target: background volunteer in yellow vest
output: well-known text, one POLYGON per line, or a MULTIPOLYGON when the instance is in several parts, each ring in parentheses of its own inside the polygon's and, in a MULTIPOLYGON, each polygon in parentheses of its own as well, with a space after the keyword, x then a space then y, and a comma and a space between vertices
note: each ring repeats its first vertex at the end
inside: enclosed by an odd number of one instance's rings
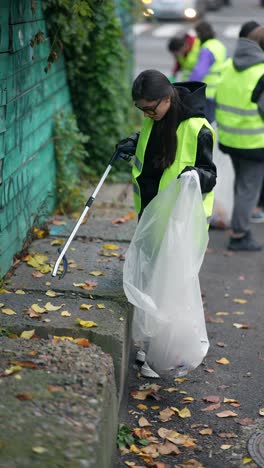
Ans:
POLYGON ((231 223, 232 232, 228 247, 231 250, 259 251, 262 247, 253 239, 250 229, 250 222, 251 214, 257 203, 264 180, 264 52, 261 47, 262 41, 264 46, 264 27, 256 28, 250 35, 251 39, 243 37, 239 38, 233 58, 226 67, 216 93, 216 119, 218 128, 219 146, 222 151, 230 155, 235 173, 234 198, 234 205, 231 223))
MULTIPOLYGON (((214 135, 214 131, 204 116, 205 96, 205 87, 204 83, 190 82, 171 84, 167 77, 157 70, 144 70, 135 80, 132 87, 132 97, 135 104, 144 114, 144 122, 136 144, 134 135, 116 145, 119 150, 119 157, 127 159, 134 153, 132 173, 135 207, 140 216, 145 208, 159 192, 183 174, 194 169, 198 174, 202 192, 204 196, 204 207, 208 219, 212 213, 213 201, 213 188, 216 183, 216 168, 212 160, 212 155, 214 135), (133 150, 133 140, 135 145, 133 150)), ((145 362, 141 369, 142 376, 150 377, 157 377, 157 375, 145 362)))
POLYGON ((176 81, 177 75, 181 73, 180 81, 187 81, 198 59, 199 54, 200 50, 200 40, 194 35, 190 33, 187 33, 182 36, 177 36, 170 38, 167 46, 169 51, 172 55, 175 61, 172 71, 172 73, 169 79, 172 83, 176 81))
POLYGON ((211 25, 204 21, 202 21, 197 24, 195 28, 198 38, 200 39, 201 45, 199 56, 196 64, 189 78, 190 81, 202 81, 207 84, 206 93, 206 117, 210 123, 215 120, 215 106, 214 101, 217 84, 220 81, 222 72, 227 58, 226 49, 223 43, 215 37, 215 33, 211 25))

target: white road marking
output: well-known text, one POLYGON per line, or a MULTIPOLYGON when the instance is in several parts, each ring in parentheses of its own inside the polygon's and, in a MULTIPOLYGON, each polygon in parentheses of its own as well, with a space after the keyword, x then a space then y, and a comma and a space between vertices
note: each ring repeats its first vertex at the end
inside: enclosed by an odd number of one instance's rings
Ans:
POLYGON ((225 28, 223 32, 223 36, 229 38, 238 38, 239 32, 241 28, 241 25, 230 25, 225 28))
POLYGON ((155 37, 171 37, 177 34, 182 31, 183 31, 183 26, 178 24, 172 23, 168 23, 168 24, 161 26, 155 29, 152 34, 155 37))
POLYGON ((138 23, 133 25, 133 34, 135 35, 139 35, 147 31, 151 28, 151 25, 146 23, 138 23))

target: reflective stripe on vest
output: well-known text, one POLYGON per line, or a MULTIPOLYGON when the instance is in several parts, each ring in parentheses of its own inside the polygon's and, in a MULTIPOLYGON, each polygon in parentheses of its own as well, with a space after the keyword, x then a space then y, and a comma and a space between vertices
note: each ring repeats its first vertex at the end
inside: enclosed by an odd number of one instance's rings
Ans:
POLYGON ((221 78, 221 74, 223 70, 226 59, 226 49, 222 42, 217 39, 210 39, 203 43, 201 49, 205 48, 211 51, 213 55, 215 60, 209 70, 208 74, 203 78, 203 82, 207 83, 206 93, 206 97, 213 99, 215 95, 216 88, 221 78))
MULTIPOLYGON (((173 163, 169 168, 165 169, 160 180, 159 191, 167 187, 182 171, 187 166, 195 166, 198 137, 200 131, 203 126, 206 126, 212 133, 215 140, 215 135, 214 131, 206 119, 200 118, 191 118, 182 122, 177 129, 177 148, 175 161, 173 163)), ((137 160, 141 163, 141 167, 143 167, 144 161, 145 151, 152 128, 154 122, 149 118, 145 118, 144 122, 137 145, 136 156, 137 160)), ((137 180, 142 171, 138 169, 139 165, 133 164, 132 171, 132 179, 133 183, 135 208, 138 213, 141 211, 141 200, 140 189, 137 180)), ((212 191, 204 196, 204 205, 206 216, 209 217, 212 215, 213 203, 214 196, 212 191)))
POLYGON ((186 56, 181 56, 177 59, 181 67, 182 75, 182 81, 188 80, 191 73, 198 60, 201 44, 199 39, 195 38, 191 49, 186 56))
POLYGON ((259 80, 264 74, 264 63, 257 64, 243 71, 236 71, 231 60, 223 73, 221 81, 218 86, 216 96, 216 118, 220 143, 228 147, 239 149, 253 149, 264 148, 264 122, 258 111, 257 103, 252 102, 252 94, 259 80))

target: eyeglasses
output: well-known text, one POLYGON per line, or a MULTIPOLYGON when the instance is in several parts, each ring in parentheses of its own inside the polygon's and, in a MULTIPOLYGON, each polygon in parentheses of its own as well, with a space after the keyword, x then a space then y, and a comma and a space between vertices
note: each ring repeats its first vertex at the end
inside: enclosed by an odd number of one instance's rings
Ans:
POLYGON ((146 113, 150 116, 158 115, 157 114, 156 110, 157 108, 160 104, 162 100, 162 98, 158 100, 157 103, 154 107, 143 107, 143 108, 139 106, 136 103, 135 105, 138 109, 146 113))

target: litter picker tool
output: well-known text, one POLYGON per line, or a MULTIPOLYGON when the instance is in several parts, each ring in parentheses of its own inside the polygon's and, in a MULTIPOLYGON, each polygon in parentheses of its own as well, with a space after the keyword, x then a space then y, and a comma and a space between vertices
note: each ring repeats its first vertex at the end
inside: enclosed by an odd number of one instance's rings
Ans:
POLYGON ((96 197, 108 174, 112 168, 113 164, 119 157, 119 152, 117 149, 112 156, 104 173, 95 189, 92 194, 89 198, 82 213, 77 222, 66 243, 63 248, 64 249, 59 249, 59 256, 55 264, 52 273, 52 277, 56 277, 58 270, 60 266, 61 262, 63 262, 63 270, 59 277, 60 279, 64 277, 67 271, 68 262, 65 255, 75 235, 83 221, 92 204, 96 197))

